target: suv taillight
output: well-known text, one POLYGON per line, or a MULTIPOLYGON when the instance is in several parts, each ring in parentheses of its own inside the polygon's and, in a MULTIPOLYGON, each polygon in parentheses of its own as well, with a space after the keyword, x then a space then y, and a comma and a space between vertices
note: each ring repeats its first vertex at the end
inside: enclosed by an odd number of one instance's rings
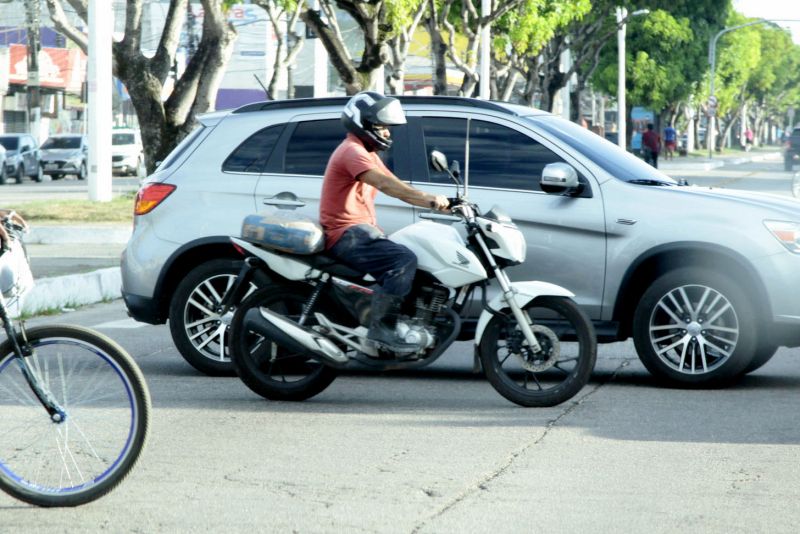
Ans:
POLYGON ((147 185, 139 190, 137 194, 134 209, 134 215, 143 215, 150 212, 172 193, 176 189, 176 185, 155 183, 147 185))

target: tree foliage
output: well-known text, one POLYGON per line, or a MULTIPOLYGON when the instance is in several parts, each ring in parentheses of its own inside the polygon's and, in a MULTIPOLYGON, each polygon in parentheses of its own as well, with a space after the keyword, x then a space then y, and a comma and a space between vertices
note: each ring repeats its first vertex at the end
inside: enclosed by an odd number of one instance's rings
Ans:
POLYGON ((390 61, 392 52, 389 46, 389 40, 398 35, 413 19, 425 0, 320 0, 320 11, 308 9, 302 12, 301 18, 321 40, 329 56, 329 60, 343 82, 347 94, 353 94, 366 89, 374 87, 379 70, 390 61), (360 58, 354 58, 348 49, 338 24, 336 11, 334 6, 350 15, 359 27, 363 41, 363 47, 360 58))

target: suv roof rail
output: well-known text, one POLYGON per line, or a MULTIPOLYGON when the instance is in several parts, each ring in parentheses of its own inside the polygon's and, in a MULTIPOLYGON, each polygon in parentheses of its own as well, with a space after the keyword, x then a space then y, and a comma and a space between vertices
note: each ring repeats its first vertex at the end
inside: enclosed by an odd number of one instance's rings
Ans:
MULTIPOLYGON (((306 98, 268 101, 251 103, 235 109, 233 113, 240 113, 309 107, 344 106, 350 97, 326 97, 322 98, 306 98)), ((388 95, 398 99, 404 104, 444 104, 466 106, 496 111, 507 114, 516 115, 512 110, 496 102, 456 96, 400 96, 388 95)))

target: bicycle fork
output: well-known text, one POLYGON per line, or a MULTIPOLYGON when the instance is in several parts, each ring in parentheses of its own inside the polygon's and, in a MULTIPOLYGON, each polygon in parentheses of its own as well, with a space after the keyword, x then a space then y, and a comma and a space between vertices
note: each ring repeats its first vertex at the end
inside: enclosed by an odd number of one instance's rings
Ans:
POLYGON ((6 310, 4 300, 0 295, 0 314, 7 336, 11 343, 20 369, 31 390, 49 415, 52 422, 60 424, 66 421, 67 415, 62 406, 55 400, 50 392, 42 388, 39 377, 28 361, 29 357, 33 355, 33 351, 28 342, 23 327, 18 331, 13 328, 6 310))

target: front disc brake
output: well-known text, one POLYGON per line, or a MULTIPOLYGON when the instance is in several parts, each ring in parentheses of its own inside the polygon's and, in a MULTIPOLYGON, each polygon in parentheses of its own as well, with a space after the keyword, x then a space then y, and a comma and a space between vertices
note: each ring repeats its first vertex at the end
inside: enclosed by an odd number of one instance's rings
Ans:
POLYGON ((560 354, 560 344, 557 335, 550 329, 541 325, 531 325, 531 329, 537 340, 541 349, 538 353, 534 353, 521 331, 517 330, 518 335, 522 337, 520 345, 520 350, 514 352, 523 368, 530 372, 542 372, 552 367, 558 362, 560 354))

